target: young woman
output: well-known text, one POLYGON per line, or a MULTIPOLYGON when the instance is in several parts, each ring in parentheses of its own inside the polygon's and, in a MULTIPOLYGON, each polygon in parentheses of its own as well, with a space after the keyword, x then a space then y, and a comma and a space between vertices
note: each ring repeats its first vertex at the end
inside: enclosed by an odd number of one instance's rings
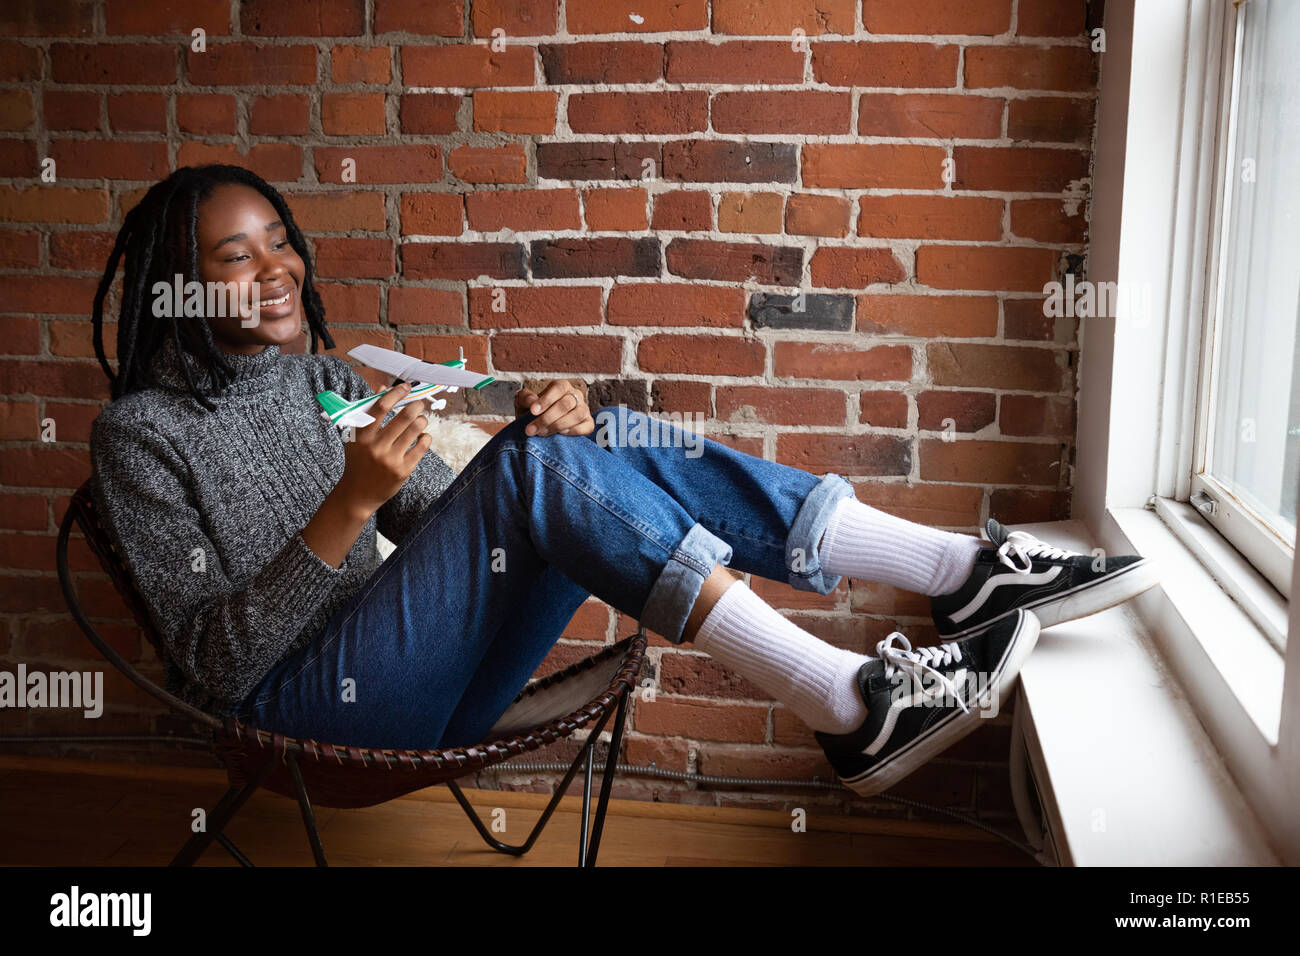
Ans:
POLYGON ((94 301, 95 345, 114 399, 96 420, 91 440, 97 501, 164 639, 167 688, 197 706, 295 736, 358 746, 429 748, 479 743, 539 666, 582 602, 593 594, 675 644, 691 642, 785 704, 812 728, 840 777, 859 794, 879 792, 976 727, 981 708, 1000 705, 1042 626, 1107 608, 1155 582, 1150 566, 1137 556, 1095 561, 988 523, 990 542, 910 523, 860 503, 842 476, 809 474, 704 440, 702 455, 680 434, 656 447, 600 441, 597 418, 616 436, 632 433, 642 413, 614 406, 593 413, 571 382, 557 381, 515 395, 516 420, 497 433, 458 476, 431 450, 423 402, 388 415, 405 388, 387 393, 352 441, 321 419, 313 396, 329 388, 351 400, 373 394, 364 380, 336 357, 315 354, 319 344, 332 349, 306 243, 281 195, 254 173, 236 166, 183 167, 153 187, 126 216, 94 301), (828 645, 772 609, 723 566, 826 595, 846 574, 932 595, 936 625, 948 643, 914 649, 900 632, 890 633, 869 656, 828 645), (179 316, 170 296, 177 278, 259 290, 257 312, 179 316), (121 261, 125 260, 115 373, 103 350, 103 304, 121 261), (381 564, 376 549, 377 530, 398 546, 381 564), (289 354, 306 323, 310 353, 289 354))

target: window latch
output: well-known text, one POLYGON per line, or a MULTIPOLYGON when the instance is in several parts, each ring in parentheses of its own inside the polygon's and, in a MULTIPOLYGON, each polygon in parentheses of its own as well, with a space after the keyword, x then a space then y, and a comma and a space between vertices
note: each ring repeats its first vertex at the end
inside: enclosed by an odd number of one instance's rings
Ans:
POLYGON ((1203 490, 1198 490, 1190 496, 1190 503, 1199 511, 1208 516, 1214 516, 1217 512, 1217 502, 1203 490))

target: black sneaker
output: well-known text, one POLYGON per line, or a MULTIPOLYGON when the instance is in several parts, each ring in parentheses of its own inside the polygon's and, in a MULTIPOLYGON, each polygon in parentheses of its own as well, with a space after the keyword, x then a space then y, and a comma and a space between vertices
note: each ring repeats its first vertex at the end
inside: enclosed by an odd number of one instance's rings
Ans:
POLYGON ((1034 610, 1043 628, 1089 615, 1122 603, 1158 583, 1158 569, 1152 560, 1135 555, 1115 556, 1095 556, 1052 547, 1026 532, 1010 532, 991 517, 986 524, 986 533, 992 544, 979 551, 972 574, 955 592, 930 598, 932 614, 941 637, 963 639, 1022 608, 1034 610))
POLYGON ((877 656, 864 663, 858 673, 859 690, 869 712, 863 724, 855 731, 840 735, 813 732, 843 784, 865 797, 886 790, 978 727, 982 715, 995 716, 1008 695, 1039 634, 1039 622, 1032 612, 1019 610, 970 640, 914 649, 900 632, 894 632, 876 645, 877 656), (895 648, 895 638, 905 646, 895 648))

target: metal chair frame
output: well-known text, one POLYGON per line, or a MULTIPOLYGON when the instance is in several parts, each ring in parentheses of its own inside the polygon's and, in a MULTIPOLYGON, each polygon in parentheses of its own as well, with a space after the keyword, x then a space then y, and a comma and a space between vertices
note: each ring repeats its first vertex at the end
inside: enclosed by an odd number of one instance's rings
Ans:
POLYGON ((257 729, 228 716, 221 718, 192 706, 145 677, 105 641, 83 611, 68 562, 68 541, 74 526, 78 528, 161 658, 165 652, 141 596, 99 519, 91 492, 91 478, 77 490, 61 522, 57 543, 57 567, 63 594, 73 618, 99 653, 135 684, 175 712, 210 729, 215 757, 225 766, 231 785, 207 816, 205 829, 192 835, 171 862, 172 866, 192 866, 215 840, 242 866, 254 865, 223 832, 259 787, 296 798, 316 866, 328 866, 308 790, 308 776, 316 774, 317 806, 368 807, 420 789, 445 783, 487 845, 500 852, 521 857, 534 846, 579 768, 585 767, 578 866, 595 866, 625 724, 628 701, 643 662, 647 639, 644 627, 628 637, 523 688, 512 706, 553 689, 597 666, 617 668, 606 687, 580 707, 494 738, 494 734, 510 714, 509 709, 482 744, 441 750, 389 750, 321 743, 257 729), (596 722, 543 813, 522 845, 507 844, 493 837, 455 779, 566 737, 592 721, 596 722), (615 717, 593 825, 591 817, 594 748, 612 713, 615 717), (393 760, 409 779, 395 778, 393 760), (388 775, 375 770, 381 761, 388 775))

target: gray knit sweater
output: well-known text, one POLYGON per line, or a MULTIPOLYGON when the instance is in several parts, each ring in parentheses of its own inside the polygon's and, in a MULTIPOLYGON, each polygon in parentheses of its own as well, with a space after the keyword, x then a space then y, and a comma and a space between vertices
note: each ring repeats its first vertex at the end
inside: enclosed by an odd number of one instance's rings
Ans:
MULTIPOLYGON (((328 388, 351 400, 373 394, 365 380, 335 356, 284 354, 274 345, 252 356, 231 355, 237 380, 212 400, 217 410, 209 412, 188 393, 173 346, 168 341, 152 367, 155 387, 129 394, 109 404, 93 423, 91 442, 96 502, 147 604, 166 648, 165 688, 196 707, 212 713, 229 713, 250 693, 273 666, 309 642, 379 566, 376 530, 398 544, 412 524, 451 483, 456 473, 434 452, 427 453, 401 490, 370 519, 339 570, 329 566, 307 547, 300 533, 342 474, 345 459, 340 432, 320 418, 314 395, 328 388)), ((212 396, 211 382, 203 375, 200 386, 212 396)))

